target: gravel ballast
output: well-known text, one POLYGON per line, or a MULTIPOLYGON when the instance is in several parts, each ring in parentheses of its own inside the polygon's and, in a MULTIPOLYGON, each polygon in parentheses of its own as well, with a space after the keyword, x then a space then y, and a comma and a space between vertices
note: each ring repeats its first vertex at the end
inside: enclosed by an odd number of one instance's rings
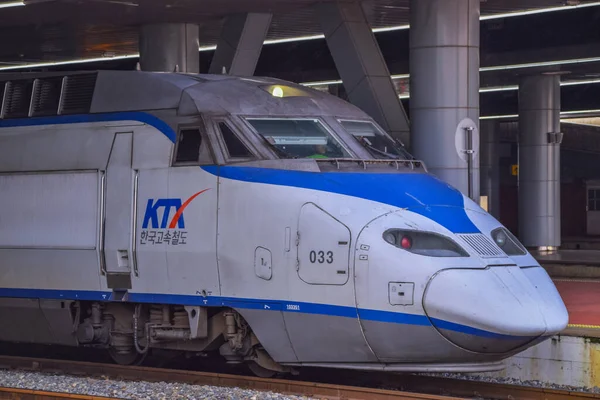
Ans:
POLYGON ((181 383, 130 381, 84 377, 14 370, 0 370, 0 386, 14 388, 108 397, 123 399, 167 400, 174 399, 212 399, 235 400, 308 400, 310 397, 304 397, 230 387, 222 387, 203 385, 192 385, 181 383))

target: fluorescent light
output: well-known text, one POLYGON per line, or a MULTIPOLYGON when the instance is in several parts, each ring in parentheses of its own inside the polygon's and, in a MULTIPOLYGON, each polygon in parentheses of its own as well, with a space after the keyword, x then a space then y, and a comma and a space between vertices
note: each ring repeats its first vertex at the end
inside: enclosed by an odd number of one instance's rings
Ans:
POLYGON ((304 41, 320 39, 324 39, 326 37, 322 34, 318 34, 316 35, 312 35, 296 37, 277 39, 272 39, 263 41, 265 45, 284 43, 300 41, 304 41))
POLYGON ((213 45, 211 46, 200 46, 199 48, 199 52, 210 51, 216 50, 217 45, 213 45))
POLYGON ((481 93, 490 92, 507 91, 511 91, 518 90, 518 86, 516 85, 510 85, 510 86, 490 87, 480 88, 479 92, 481 93))
POLYGON ((330 80, 328 81, 316 81, 312 82, 300 83, 300 85, 311 87, 314 86, 331 85, 338 84, 342 84, 342 80, 330 80))
POLYGON ((561 86, 569 86, 587 84, 591 84, 600 83, 600 79, 592 79, 588 80, 578 80, 561 82, 560 85, 561 86))
POLYGON ((493 19, 506 18, 529 15, 542 13, 572 10, 578 8, 583 8, 596 6, 600 5, 600 2, 592 2, 588 3, 574 5, 570 5, 528 10, 524 11, 512 12, 497 14, 488 15, 480 17, 480 20, 488 20, 493 19))
MULTIPOLYGON (((482 93, 492 92, 507 91, 513 91, 518 90, 518 85, 509 85, 505 86, 488 87, 480 88, 479 92, 482 93)), ((600 83, 600 78, 596 79, 582 80, 576 80, 570 81, 560 82, 560 86, 571 86, 589 84, 595 84, 600 83)), ((308 86, 308 87, 315 86, 342 84, 342 80, 330 80, 328 81, 318 81, 301 83, 301 85, 308 86)), ((391 78, 396 79, 408 78, 410 74, 403 74, 399 75, 392 75, 391 78)), ((408 98, 408 95, 400 95, 405 97, 400 98, 408 98)))
POLYGON ((25 6, 25 3, 22 1, 14 1, 16 2, 0 3, 0 8, 7 8, 12 7, 25 6))
MULTIPOLYGON (((543 13, 563 11, 566 11, 578 8, 600 6, 600 2, 593 2, 572 6, 561 6, 544 8, 528 10, 481 16, 479 20, 488 20, 506 18, 543 13)), ((266 45, 302 41, 321 39, 326 37, 322 34, 302 36, 280 39, 265 40, 263 44, 266 45)), ((372 32, 376 33, 411 29, 409 24, 395 26, 372 28, 372 32)), ((213 45, 214 46, 203 46, 199 47, 199 51, 209 51, 213 50, 217 47, 213 45)))
POLYGON ((577 115, 584 114, 600 114, 600 109, 591 109, 589 110, 583 110, 567 111, 561 112, 561 116, 577 115))
MULTIPOLYGON (((565 117, 574 115, 591 114, 595 114, 600 116, 600 109, 589 109, 587 110, 578 110, 564 111, 560 112, 560 117, 565 117)), ((504 115, 500 115, 482 116, 479 118, 480 120, 497 119, 518 118, 518 114, 508 114, 504 115)))
POLYGON ((374 28, 371 30, 375 33, 382 32, 386 32, 400 30, 406 30, 410 28, 410 25, 408 24, 404 25, 394 26, 386 27, 374 28))
POLYGON ((583 63, 596 62, 600 61, 600 57, 593 57, 591 58, 570 59, 564 60, 560 60, 540 62, 529 63, 508 65, 499 66, 481 67, 480 72, 492 71, 499 70, 505 70, 537 67, 550 66, 562 65, 575 64, 583 63))
POLYGON ((134 54, 120 56, 106 57, 102 57, 83 59, 78 59, 65 61, 53 62, 43 62, 37 63, 25 64, 14 66, 10 66, 0 67, 0 71, 35 68, 54 66, 66 65, 75 64, 96 62, 107 61, 120 60, 125 59, 138 58, 139 54, 134 54))
POLYGON ((506 115, 500 115, 484 116, 480 116, 480 120, 499 119, 514 118, 518 117, 518 114, 508 114, 506 115))

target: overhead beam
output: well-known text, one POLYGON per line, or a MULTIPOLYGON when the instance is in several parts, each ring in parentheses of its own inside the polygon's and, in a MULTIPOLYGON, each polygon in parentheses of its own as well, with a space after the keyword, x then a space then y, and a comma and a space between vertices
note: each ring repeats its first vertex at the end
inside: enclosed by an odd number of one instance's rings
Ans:
POLYGON ((225 20, 211 64, 209 68, 209 73, 214 74, 219 74, 224 71, 230 75, 245 76, 253 76, 272 18, 272 14, 266 13, 243 13, 228 16, 225 20))
POLYGON ((375 120, 390 134, 408 146, 410 137, 408 119, 400 101, 397 96, 388 68, 360 3, 356 2, 346 3, 329 2, 318 4, 316 8, 324 35, 338 72, 342 80, 350 102, 363 110, 375 120))

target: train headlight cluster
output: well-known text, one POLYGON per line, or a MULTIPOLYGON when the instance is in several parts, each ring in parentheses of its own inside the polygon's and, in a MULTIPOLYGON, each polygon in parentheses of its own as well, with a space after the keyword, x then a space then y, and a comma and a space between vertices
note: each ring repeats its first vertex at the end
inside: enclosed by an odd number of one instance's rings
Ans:
POLYGON ((455 242, 451 239, 437 233, 397 229, 389 229, 382 234, 385 241, 397 247, 412 253, 425 256, 438 257, 469 257, 469 254, 455 242))
POLYGON ((491 232, 492 238, 497 245, 509 256, 514 255, 526 255, 526 250, 525 248, 512 233, 505 228, 501 227, 496 229, 491 232))

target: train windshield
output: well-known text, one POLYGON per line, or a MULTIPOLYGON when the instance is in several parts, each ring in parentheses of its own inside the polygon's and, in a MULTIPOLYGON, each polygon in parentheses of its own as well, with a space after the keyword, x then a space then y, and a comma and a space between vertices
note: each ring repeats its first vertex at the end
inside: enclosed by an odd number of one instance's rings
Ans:
POLYGON ((283 158, 351 158, 350 154, 341 144, 337 139, 332 136, 319 120, 315 119, 291 119, 261 118, 247 118, 247 120, 254 128, 279 154, 283 158))
POLYGON ((361 144, 367 148, 372 155, 376 158, 413 159, 413 157, 398 143, 382 132, 372 122, 368 121, 338 120, 348 133, 352 134, 361 144))

